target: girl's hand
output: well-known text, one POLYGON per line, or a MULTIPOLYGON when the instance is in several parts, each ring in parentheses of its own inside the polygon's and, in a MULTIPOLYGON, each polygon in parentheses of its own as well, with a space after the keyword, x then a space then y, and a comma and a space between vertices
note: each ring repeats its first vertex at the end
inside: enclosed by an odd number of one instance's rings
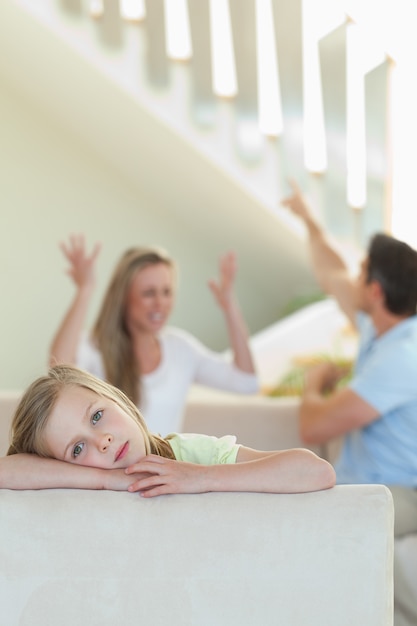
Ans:
POLYGON ((128 487, 128 491, 132 492, 139 491, 143 497, 151 497, 165 494, 186 493, 201 493, 207 491, 205 487, 205 477, 208 469, 206 466, 169 459, 155 455, 148 455, 140 461, 129 467, 124 471, 127 475, 139 473, 147 475, 141 477, 128 487))
POLYGON ((134 475, 127 475, 124 469, 104 469, 100 470, 103 482, 103 489, 115 491, 135 491, 129 488, 137 481, 150 475, 148 474, 142 473, 134 475))
POLYGON ((220 258, 219 265, 220 274, 218 282, 213 279, 208 282, 209 286, 218 304, 222 309, 226 309, 229 307, 233 297, 233 289, 237 268, 236 256, 234 252, 228 252, 220 258))
POLYGON ((90 255, 87 254, 86 250, 85 239, 83 235, 71 235, 68 244, 61 242, 60 247, 64 255, 69 262, 70 266, 67 272, 74 282, 79 288, 84 287, 94 287, 95 283, 95 263, 101 248, 101 243, 96 243, 90 255))

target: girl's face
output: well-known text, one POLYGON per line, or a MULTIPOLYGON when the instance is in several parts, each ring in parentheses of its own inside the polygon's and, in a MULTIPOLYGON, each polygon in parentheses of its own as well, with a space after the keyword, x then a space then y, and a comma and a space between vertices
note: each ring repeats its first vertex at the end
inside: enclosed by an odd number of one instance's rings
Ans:
POLYGON ((82 387, 71 386, 64 389, 61 393, 50 415, 45 428, 45 441, 51 455, 57 459, 86 466, 108 469, 124 468, 144 457, 146 453, 144 434, 140 426, 121 408, 114 402, 82 387))
POLYGON ((163 262, 140 269, 134 277, 127 294, 126 309, 126 323, 130 332, 138 331, 156 333, 163 327, 172 311, 174 299, 174 277, 173 268, 163 262))

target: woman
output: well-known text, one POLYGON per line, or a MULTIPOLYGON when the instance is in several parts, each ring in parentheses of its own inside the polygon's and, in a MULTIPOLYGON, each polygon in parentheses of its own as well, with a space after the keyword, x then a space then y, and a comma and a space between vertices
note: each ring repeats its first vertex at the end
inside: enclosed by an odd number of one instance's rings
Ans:
POLYGON ((235 256, 229 253, 220 260, 220 281, 210 281, 210 287, 225 317, 233 354, 233 363, 229 363, 220 355, 209 350, 189 333, 166 325, 173 307, 175 292, 175 268, 173 262, 164 251, 158 248, 131 248, 123 254, 113 273, 98 316, 90 336, 83 333, 84 322, 95 283, 95 268, 100 246, 96 245, 89 256, 86 252, 84 237, 72 236, 68 243, 60 246, 70 265, 69 273, 77 288, 74 299, 53 341, 50 351, 50 365, 65 363, 76 365, 118 387, 140 408, 151 430, 164 434, 181 429, 182 414, 190 385, 196 383, 239 393, 254 393, 259 390, 248 342, 248 334, 233 291, 236 268, 235 256))
POLYGON ((33 382, 22 397, 12 422, 11 442, 7 457, 0 459, 0 488, 18 489, 67 488, 106 489, 136 491, 145 497, 176 493, 199 493, 213 491, 248 491, 278 493, 306 492, 330 488, 334 485, 335 475, 332 466, 309 450, 297 449, 265 452, 238 445, 233 435, 219 438, 203 435, 172 434, 165 439, 150 433, 144 420, 134 404, 118 389, 77 368, 63 365, 51 369, 48 374, 33 382))

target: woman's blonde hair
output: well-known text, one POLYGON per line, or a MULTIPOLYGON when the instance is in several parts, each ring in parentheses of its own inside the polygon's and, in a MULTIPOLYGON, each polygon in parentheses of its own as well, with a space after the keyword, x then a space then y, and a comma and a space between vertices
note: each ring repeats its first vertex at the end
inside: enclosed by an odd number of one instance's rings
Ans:
POLYGON ((175 269, 175 263, 162 248, 151 247, 153 248, 131 248, 124 253, 116 266, 104 297, 100 311, 92 331, 92 338, 100 352, 102 356, 106 378, 111 384, 120 389, 138 406, 140 401, 140 372, 133 351, 132 343, 126 323, 126 305, 128 293, 133 279, 137 272, 151 265, 164 264, 175 269))
POLYGON ((39 378, 32 383, 25 392, 16 410, 12 421, 10 435, 10 444, 7 454, 30 453, 45 457, 51 457, 43 436, 46 425, 51 412, 62 390, 68 386, 81 387, 90 390, 98 395, 114 402, 134 420, 143 433, 146 452, 173 459, 176 459, 172 449, 167 440, 149 432, 145 421, 137 408, 129 398, 121 391, 112 385, 88 373, 70 365, 57 365, 49 370, 47 375, 39 378))

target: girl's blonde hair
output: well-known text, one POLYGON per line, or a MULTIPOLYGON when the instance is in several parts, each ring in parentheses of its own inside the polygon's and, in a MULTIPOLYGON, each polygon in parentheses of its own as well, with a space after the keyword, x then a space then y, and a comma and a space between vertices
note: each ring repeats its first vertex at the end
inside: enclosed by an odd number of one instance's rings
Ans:
POLYGON ((112 385, 95 377, 88 373, 70 365, 57 365, 49 370, 47 375, 39 378, 32 383, 25 392, 16 410, 12 421, 10 435, 10 444, 7 455, 22 453, 30 453, 45 457, 52 456, 47 448, 44 438, 44 431, 51 412, 62 390, 68 386, 81 387, 90 390, 98 395, 114 402, 134 420, 143 433, 146 452, 169 458, 175 459, 174 453, 168 441, 149 432, 145 421, 137 408, 129 398, 121 391, 112 385))
POLYGON ((92 338, 96 344, 102 356, 106 378, 111 384, 120 389, 138 406, 140 401, 140 373, 134 356, 132 342, 126 324, 126 305, 128 292, 133 279, 137 272, 149 266, 162 263, 175 269, 174 262, 162 248, 151 247, 153 248, 131 248, 124 253, 116 266, 104 297, 100 311, 92 331, 92 338))

